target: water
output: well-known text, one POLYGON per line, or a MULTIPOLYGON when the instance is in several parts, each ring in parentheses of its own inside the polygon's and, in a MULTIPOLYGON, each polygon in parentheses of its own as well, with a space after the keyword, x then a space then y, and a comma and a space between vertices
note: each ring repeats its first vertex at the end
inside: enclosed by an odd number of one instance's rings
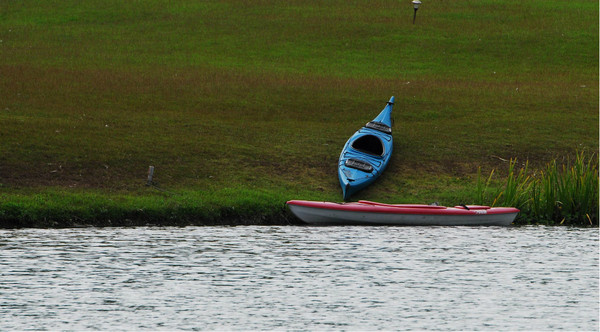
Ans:
POLYGON ((426 330, 560 330, 598 331, 599 269, 598 230, 557 227, 472 228, 466 227, 246 227, 127 228, 39 230, 0 230, 0 330, 46 329, 51 330, 426 330))

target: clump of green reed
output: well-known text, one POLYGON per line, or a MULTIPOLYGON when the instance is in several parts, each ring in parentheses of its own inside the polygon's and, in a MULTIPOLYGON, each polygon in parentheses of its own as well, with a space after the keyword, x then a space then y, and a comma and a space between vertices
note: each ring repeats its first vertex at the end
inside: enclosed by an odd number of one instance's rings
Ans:
POLYGON ((513 206, 522 209, 526 208, 529 201, 531 191, 534 181, 531 175, 528 175, 529 162, 526 162, 523 167, 516 171, 517 161, 516 159, 514 160, 510 160, 508 174, 504 188, 504 189, 499 192, 493 202, 492 205, 500 204, 504 206, 513 206))
POLYGON ((599 204, 598 187, 598 160, 593 156, 586 158, 582 153, 577 155, 574 162, 559 166, 555 160, 548 164, 545 170, 540 173, 540 181, 534 183, 531 193, 532 197, 530 207, 533 214, 544 220, 552 220, 560 223, 598 225, 598 208, 599 204))
MULTIPOLYGON (((517 170, 517 160, 510 160, 508 174, 504 185, 493 194, 492 206, 513 206, 519 208, 521 212, 517 221, 522 223, 535 222, 552 224, 581 225, 598 226, 599 196, 598 159, 593 154, 587 158, 584 153, 578 153, 574 161, 568 160, 565 164, 561 165, 554 160, 546 165, 545 169, 530 174, 527 161, 521 169, 517 170)), ((493 172, 484 183, 479 170, 476 191, 476 198, 479 204, 483 204, 490 195, 489 187, 493 172)))

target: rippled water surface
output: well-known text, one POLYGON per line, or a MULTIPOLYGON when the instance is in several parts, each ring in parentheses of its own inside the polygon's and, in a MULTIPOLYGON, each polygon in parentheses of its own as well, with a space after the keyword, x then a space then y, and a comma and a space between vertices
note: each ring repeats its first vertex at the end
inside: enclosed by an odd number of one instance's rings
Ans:
POLYGON ((244 227, 126 228, 39 230, 0 230, 0 330, 42 329, 59 330, 284 330, 288 329, 315 330, 557 330, 598 331, 599 267, 598 229, 582 229, 559 227, 470 228, 466 227, 244 227))

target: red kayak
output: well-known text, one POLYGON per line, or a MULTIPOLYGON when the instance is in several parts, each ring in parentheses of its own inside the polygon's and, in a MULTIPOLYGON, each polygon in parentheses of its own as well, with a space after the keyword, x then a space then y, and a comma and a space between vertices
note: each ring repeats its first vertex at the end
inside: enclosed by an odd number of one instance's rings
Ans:
POLYGON ((387 204, 361 200, 357 202, 345 203, 325 202, 298 200, 293 200, 286 202, 290 209, 298 218, 307 223, 316 224, 364 224, 387 225, 424 226, 436 225, 441 226, 507 226, 511 224, 520 210, 512 207, 495 207, 472 205, 464 205, 452 207, 418 204, 387 204))

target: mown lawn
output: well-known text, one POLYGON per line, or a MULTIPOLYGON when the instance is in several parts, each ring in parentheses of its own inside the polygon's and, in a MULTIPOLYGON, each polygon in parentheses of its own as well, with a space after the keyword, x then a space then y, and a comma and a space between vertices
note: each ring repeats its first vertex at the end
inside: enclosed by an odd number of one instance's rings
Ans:
POLYGON ((401 202, 432 202, 455 204, 469 196, 479 166, 486 173, 495 168, 503 173, 509 159, 528 160, 533 170, 556 158, 572 157, 579 151, 598 152, 599 49, 598 1, 526 1, 514 6, 499 0, 458 1, 425 0, 413 26, 411 1, 157 1, 8 1, 0 2, 0 193, 6 202, 48 191, 76 195, 117 195, 150 197, 165 194, 144 186, 148 165, 156 166, 155 181, 170 192, 200 192, 199 197, 217 197, 224 192, 231 198, 226 205, 236 206, 253 192, 265 193, 276 204, 291 198, 341 200, 335 165, 346 138, 381 110, 390 96, 395 95, 394 156, 382 179, 355 198, 401 202))

